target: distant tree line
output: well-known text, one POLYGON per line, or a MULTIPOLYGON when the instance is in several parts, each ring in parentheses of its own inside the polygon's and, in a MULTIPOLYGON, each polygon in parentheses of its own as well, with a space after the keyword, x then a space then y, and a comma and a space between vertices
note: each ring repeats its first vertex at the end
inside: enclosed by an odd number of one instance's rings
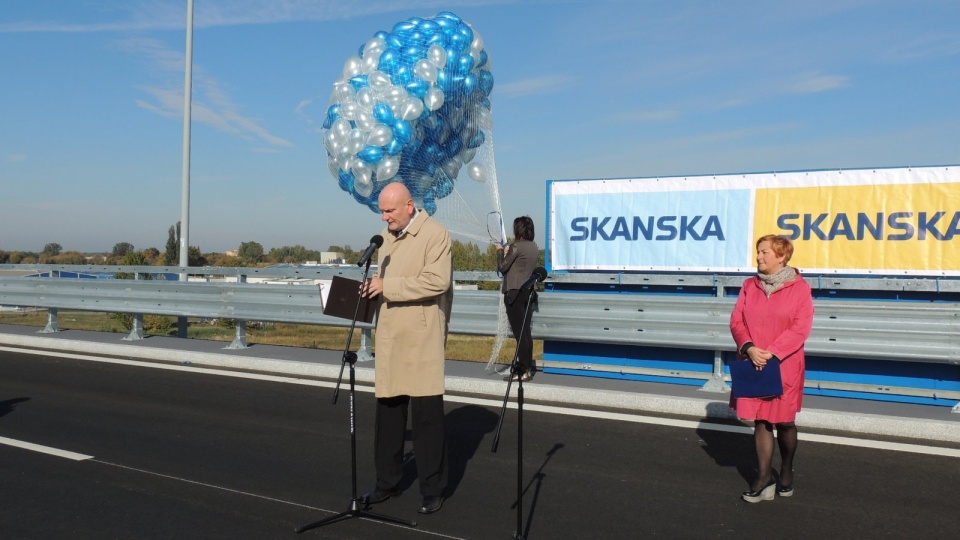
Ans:
MULTIPOLYGON (((84 254, 77 251, 64 251, 60 243, 47 243, 39 253, 20 251, 0 251, 0 264, 62 264, 67 265, 100 264, 132 266, 179 266, 180 222, 168 228, 168 238, 163 252, 154 247, 138 250, 129 242, 118 242, 109 253, 84 254)), ((262 267, 278 264, 302 264, 309 261, 321 261, 321 252, 298 245, 273 248, 266 252, 260 243, 253 241, 240 243, 235 256, 217 252, 203 253, 198 246, 188 246, 188 266, 253 267, 262 267)), ((486 245, 482 251, 479 245, 453 240, 452 245, 454 268, 459 271, 495 271, 497 258, 495 245, 486 245)), ((342 264, 356 264, 363 252, 354 250, 348 245, 332 245, 325 251, 343 253, 342 264)), ((544 253, 541 249, 539 260, 540 265, 544 265, 544 253)))

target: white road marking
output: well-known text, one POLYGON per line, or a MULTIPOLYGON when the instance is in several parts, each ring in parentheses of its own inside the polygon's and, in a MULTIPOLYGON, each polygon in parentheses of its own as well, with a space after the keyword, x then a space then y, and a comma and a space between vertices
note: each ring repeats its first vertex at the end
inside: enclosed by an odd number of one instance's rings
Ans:
MULTIPOLYGON (((22 353, 44 355, 141 367, 208 374, 231 377, 330 388, 334 388, 337 383, 292 377, 222 370, 218 369, 118 359, 77 354, 4 347, 0 350, 22 353)), ((750 435, 754 432, 752 427, 688 420, 648 416, 637 414, 576 409, 567 407, 533 404, 525 404, 525 410, 556 414, 692 429, 701 429, 750 435)), ((960 457, 960 449, 848 437, 805 433, 801 431, 798 435, 801 440, 830 444, 949 457, 960 457)), ((447 402, 473 404, 496 408, 502 407, 502 400, 496 400, 446 394, 443 399, 447 402)), ((374 393, 373 386, 357 384, 354 389, 359 392, 374 393)), ((507 408, 517 409, 516 401, 510 401, 507 408)))
POLYGON ((64 458, 79 461, 88 460, 93 458, 93 456, 85 455, 69 451, 18 440, 8 438, 4 437, 0 437, 0 444, 11 446, 64 458))

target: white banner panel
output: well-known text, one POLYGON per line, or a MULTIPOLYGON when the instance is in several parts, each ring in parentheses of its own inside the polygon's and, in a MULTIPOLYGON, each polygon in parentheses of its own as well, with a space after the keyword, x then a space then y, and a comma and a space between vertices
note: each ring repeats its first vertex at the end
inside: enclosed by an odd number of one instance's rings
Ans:
POLYGON ((960 167, 937 167, 820 171, 635 179, 549 181, 547 192, 548 218, 548 260, 551 270, 755 272, 755 240, 765 234, 780 234, 793 239, 796 249, 791 265, 806 272, 873 274, 960 275, 960 249, 953 243, 960 230, 960 167))

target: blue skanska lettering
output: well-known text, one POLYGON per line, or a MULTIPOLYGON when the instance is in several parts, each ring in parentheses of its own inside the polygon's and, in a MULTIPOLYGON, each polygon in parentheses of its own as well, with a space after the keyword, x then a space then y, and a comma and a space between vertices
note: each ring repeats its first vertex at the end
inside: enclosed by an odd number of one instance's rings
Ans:
POLYGON ((630 241, 647 240, 659 241, 686 240, 704 241, 712 238, 721 241, 726 240, 718 215, 705 216, 637 216, 577 217, 571 220, 570 226, 574 234, 570 237, 570 241, 614 241, 619 240, 630 241))
POLYGON ((878 212, 874 214, 863 213, 851 214, 844 213, 796 214, 782 214, 777 219, 777 225, 792 240, 809 240, 813 238, 829 241, 840 239, 855 241, 872 240, 901 241, 934 239, 948 242, 960 233, 960 212, 954 212, 948 222, 946 210, 934 212, 878 212))

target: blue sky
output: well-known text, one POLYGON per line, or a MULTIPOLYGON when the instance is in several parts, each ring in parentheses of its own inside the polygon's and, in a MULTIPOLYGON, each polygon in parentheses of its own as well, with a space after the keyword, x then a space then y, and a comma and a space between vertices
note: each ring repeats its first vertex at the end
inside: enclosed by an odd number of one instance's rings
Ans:
MULTIPOLYGON (((241 242, 256 241, 269 248, 297 244, 322 251, 334 243, 360 249, 383 227, 379 217, 340 189, 327 167, 321 125, 343 62, 379 30, 390 30, 396 22, 452 10, 482 34, 496 82, 492 95, 497 177, 505 219, 525 214, 534 217, 540 246, 545 245, 545 184, 548 179, 642 177, 821 169, 960 164, 960 3, 953 1, 619 1, 195 0, 192 151, 189 241, 204 252, 234 250, 241 242)), ((78 252, 108 251, 118 242, 163 249, 169 227, 180 219, 186 0, 1 0, 0 7, 0 250, 38 251, 51 241, 78 252)))

